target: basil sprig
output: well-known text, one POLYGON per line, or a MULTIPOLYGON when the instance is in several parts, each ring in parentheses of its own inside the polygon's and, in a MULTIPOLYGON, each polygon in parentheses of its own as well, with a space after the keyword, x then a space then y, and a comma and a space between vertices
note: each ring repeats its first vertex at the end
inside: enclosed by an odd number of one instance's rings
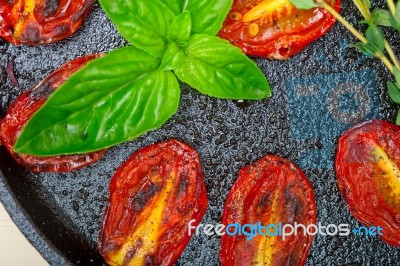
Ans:
POLYGON ((29 121, 23 130, 14 148, 16 152, 42 156, 84 153, 106 148, 130 140, 162 125, 177 111, 180 99, 179 79, 204 94, 219 98, 236 99, 262 99, 271 95, 270 89, 266 78, 256 65, 237 48, 226 41, 214 36, 219 30, 232 4, 232 0, 100 0, 101 6, 123 36, 132 46, 117 49, 102 57, 92 61, 73 75, 49 97, 46 102, 29 121))

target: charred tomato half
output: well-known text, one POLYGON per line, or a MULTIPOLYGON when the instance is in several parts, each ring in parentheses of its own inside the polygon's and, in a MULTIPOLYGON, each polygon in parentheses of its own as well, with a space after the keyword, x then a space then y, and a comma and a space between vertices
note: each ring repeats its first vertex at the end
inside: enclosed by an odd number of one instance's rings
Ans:
POLYGON ((297 235, 292 234, 284 239, 276 234, 280 224, 285 225, 303 224, 306 228, 310 225, 316 223, 316 203, 311 185, 301 170, 288 160, 272 155, 268 155, 251 165, 244 167, 239 173, 239 177, 228 194, 225 204, 222 219, 222 223, 227 226, 226 230, 230 230, 228 225, 237 223, 241 225, 254 225, 258 224, 268 227, 263 229, 257 229, 258 232, 250 241, 245 234, 225 235, 221 236, 221 243, 220 258, 222 265, 230 266, 255 265, 304 265, 312 243, 313 235, 306 232, 303 228, 298 231, 297 235))
POLYGON ((400 247, 400 127, 385 121, 379 120, 371 120, 357 125, 345 132, 340 139, 335 164, 338 186, 353 215, 362 223, 367 226, 379 226, 383 229, 381 238, 388 244, 400 247))
POLYGON ((170 140, 165 142, 154 144, 138 150, 117 170, 110 183, 110 195, 105 214, 103 218, 99 246, 99 250, 107 263, 111 265, 172 265, 180 256, 190 239, 188 232, 188 223, 193 220, 192 225, 197 225, 202 218, 207 207, 207 198, 205 185, 199 157, 193 148, 176 140, 170 140))
MULTIPOLYGON (((247 54, 264 57, 272 59, 285 59, 303 50, 306 46, 326 33, 333 25, 336 21, 334 17, 323 8, 316 8, 309 10, 300 10, 296 8, 287 0, 234 0, 233 5, 223 25, 223 29, 219 32, 219 36, 229 41, 240 48, 247 54)), ((333 6, 337 12, 340 10, 340 0, 335 0, 333 6)))
MULTIPOLYGON (((31 117, 45 102, 52 92, 58 88, 64 82, 74 73, 84 66, 90 61, 102 55, 100 54, 96 54, 76 59, 62 66, 56 71, 51 74, 36 86, 22 94, 11 104, 5 117, 0 123, 0 140, 5 147, 18 163, 35 172, 65 172, 81 168, 98 160, 103 156, 105 150, 91 153, 76 155, 67 155, 43 157, 14 153, 13 148, 23 128, 31 117)), ((48 144, 51 145, 50 139, 48 144)))
POLYGON ((16 45, 24 43, 29 45, 46 44, 55 42, 68 37, 76 31, 83 22, 91 7, 95 0, 4 0, 0 0, 0 37, 11 43, 16 45))

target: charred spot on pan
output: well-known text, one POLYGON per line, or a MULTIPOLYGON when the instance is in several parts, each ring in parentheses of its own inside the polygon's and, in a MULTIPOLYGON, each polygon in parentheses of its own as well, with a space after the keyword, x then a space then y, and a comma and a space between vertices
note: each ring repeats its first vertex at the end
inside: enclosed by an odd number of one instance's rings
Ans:
POLYGON ((42 15, 45 17, 48 17, 54 15, 56 12, 60 3, 60 0, 46 0, 44 4, 44 7, 42 11, 42 15))
POLYGON ((236 100, 238 101, 233 101, 237 107, 242 108, 246 108, 251 106, 252 105, 252 101, 248 100, 236 100))
POLYGON ((156 185, 152 183, 150 183, 150 185, 145 188, 146 189, 141 190, 132 198, 131 199, 131 204, 134 211, 139 212, 143 209, 147 202, 158 192, 160 188, 156 185))

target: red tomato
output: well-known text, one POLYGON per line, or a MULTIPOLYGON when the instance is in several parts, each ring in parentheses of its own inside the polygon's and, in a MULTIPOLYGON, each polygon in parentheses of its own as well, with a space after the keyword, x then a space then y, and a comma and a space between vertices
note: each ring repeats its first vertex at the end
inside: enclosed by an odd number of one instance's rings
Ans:
MULTIPOLYGON (((222 221, 225 226, 236 223, 241 225, 248 224, 260 224, 264 226, 281 224, 302 224, 306 227, 316 222, 316 203, 311 185, 301 170, 289 161, 272 155, 268 155, 251 165, 245 167, 239 172, 239 176, 228 195, 225 204, 222 221)), ((253 265, 304 265, 313 239, 312 235, 308 234, 304 235, 305 231, 299 230, 297 235, 287 236, 284 240, 278 236, 271 236, 266 232, 275 233, 275 229, 261 230, 266 236, 257 235, 250 240, 246 240, 246 236, 237 234, 233 236, 226 234, 222 236, 220 258, 222 265, 232 266, 253 265)))
POLYGON ((9 42, 16 45, 24 43, 32 45, 52 43, 68 37, 76 31, 82 23, 89 11, 91 6, 96 0, 12 0, 0 0, 0 36, 9 42))
POLYGON ((103 219, 100 240, 99 249, 106 262, 111 265, 173 265, 185 248, 190 238, 188 231, 188 223, 192 220, 196 220, 192 225, 198 225, 207 207, 207 197, 203 174, 201 168, 199 157, 193 148, 176 140, 170 140, 143 148, 134 153, 118 170, 111 180, 110 187, 110 196, 107 208, 103 219))
POLYGON ((346 132, 340 139, 335 163, 338 185, 351 212, 361 223, 367 226, 379 226, 383 229, 381 238, 388 244, 396 246, 400 246, 400 128, 393 124, 380 120, 371 120, 357 125, 346 132))
MULTIPOLYGON (((244 53, 273 59, 285 59, 299 52, 309 44, 323 35, 332 27, 335 22, 335 18, 323 8, 317 8, 309 10, 298 10, 287 0, 234 0, 233 5, 225 21, 222 29, 219 33, 219 36, 230 41, 233 44, 242 49, 244 53)), ((340 0, 334 0, 334 7, 336 11, 340 11, 340 0)))
POLYGON ((71 75, 84 66, 87 62, 100 56, 100 54, 95 55, 91 55, 81 58, 76 59, 62 66, 37 85, 19 96, 13 104, 9 108, 7 114, 0 123, 0 140, 17 162, 34 172, 65 172, 81 168, 98 160, 103 156, 106 150, 91 153, 76 155, 41 157, 14 153, 13 147, 23 128, 31 117, 44 103, 51 93, 61 85, 71 75))

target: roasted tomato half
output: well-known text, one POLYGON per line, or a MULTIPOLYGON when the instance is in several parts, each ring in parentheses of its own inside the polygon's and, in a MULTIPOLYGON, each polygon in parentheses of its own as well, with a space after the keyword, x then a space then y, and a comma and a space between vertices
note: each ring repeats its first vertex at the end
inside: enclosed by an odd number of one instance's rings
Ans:
POLYGON ((22 154, 18 154, 13 151, 13 147, 23 128, 31 117, 45 102, 49 95, 63 83, 71 75, 84 66, 87 62, 100 56, 100 54, 96 54, 76 59, 62 66, 56 71, 51 74, 36 86, 19 96, 9 108, 8 112, 4 118, 0 123, 0 140, 17 162, 34 172, 65 172, 81 168, 98 160, 102 157, 105 152, 105 150, 91 153, 76 155, 41 157, 22 154))
MULTIPOLYGON (((278 235, 279 225, 294 225, 295 223, 304 225, 306 230, 308 226, 316 223, 316 203, 311 185, 301 170, 288 160, 272 155, 268 155, 251 165, 245 167, 239 172, 239 176, 228 195, 226 201, 223 213, 222 222, 230 233, 229 225, 237 223, 242 226, 247 224, 254 225, 261 225, 267 227, 263 229, 258 228, 253 238, 247 239, 246 234, 222 235, 220 257, 222 265, 231 266, 236 265, 240 266, 247 265, 304 265, 308 255, 313 238, 312 234, 308 234, 304 229, 299 228, 297 235, 293 234, 284 238, 278 235)), ((254 230, 252 228, 248 233, 254 230)))
POLYGON ((382 120, 371 120, 357 125, 345 132, 340 139, 335 163, 338 185, 351 212, 360 222, 367 226, 379 226, 383 229, 381 238, 388 244, 400 247, 400 127, 382 120))
POLYGON ((100 239, 99 250, 107 263, 111 265, 172 265, 180 256, 190 239, 188 232, 188 223, 193 220, 192 225, 197 225, 202 218, 207 207, 207 198, 205 185, 199 157, 193 148, 176 140, 170 140, 143 148, 134 153, 118 170, 111 180, 110 187, 110 195, 107 208, 103 219, 100 239))
POLYGON ((52 43, 68 37, 76 31, 82 23, 89 11, 91 6, 96 0, 4 0, 0 0, 0 36, 9 42, 16 45, 24 43, 32 45, 52 43))
MULTIPOLYGON (((285 59, 297 53, 310 43, 323 35, 332 27, 335 22, 335 18, 323 8, 317 8, 309 10, 298 10, 287 0, 234 0, 233 5, 225 21, 222 29, 219 33, 219 36, 229 41, 243 50, 246 54, 259 56, 274 59, 285 59)), ((335 0, 333 6, 338 12, 340 9, 340 0, 335 0)))

